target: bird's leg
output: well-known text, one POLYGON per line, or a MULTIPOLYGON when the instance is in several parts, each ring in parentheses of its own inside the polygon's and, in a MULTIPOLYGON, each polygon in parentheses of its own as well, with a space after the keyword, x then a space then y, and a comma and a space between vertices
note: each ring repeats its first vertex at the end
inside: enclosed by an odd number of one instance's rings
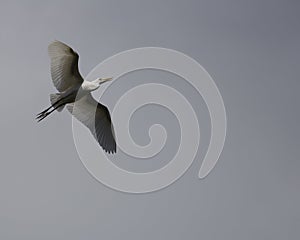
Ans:
POLYGON ((38 117, 45 114, 46 112, 52 108, 52 106, 49 107, 43 111, 37 114, 36 116, 38 117))
POLYGON ((59 102, 60 102, 64 99, 59 99, 59 100, 55 102, 49 107, 43 111, 39 113, 35 116, 37 116, 37 118, 41 117, 41 116, 46 114, 46 112, 48 112, 51 108, 55 108, 56 110, 55 105, 59 104, 59 102))
POLYGON ((60 104, 54 107, 52 106, 45 110, 39 114, 38 115, 36 118, 39 123, 41 121, 49 115, 58 108, 64 105, 65 105, 65 103, 61 103, 63 104, 60 104), (54 108, 50 111, 49 111, 51 108, 52 107, 54 108))

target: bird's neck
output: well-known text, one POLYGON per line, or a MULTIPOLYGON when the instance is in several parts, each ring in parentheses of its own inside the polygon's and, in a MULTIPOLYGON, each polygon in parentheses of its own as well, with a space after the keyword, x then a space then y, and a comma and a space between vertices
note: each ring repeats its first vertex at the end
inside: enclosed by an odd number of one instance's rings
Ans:
POLYGON ((91 92, 98 89, 99 88, 99 84, 98 84, 93 81, 92 82, 88 81, 84 81, 81 86, 81 87, 84 91, 88 91, 91 92))

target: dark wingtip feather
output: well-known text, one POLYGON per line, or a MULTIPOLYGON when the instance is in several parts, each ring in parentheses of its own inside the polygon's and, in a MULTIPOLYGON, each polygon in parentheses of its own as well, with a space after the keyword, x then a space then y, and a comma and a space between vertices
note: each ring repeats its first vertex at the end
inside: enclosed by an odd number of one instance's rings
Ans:
POLYGON ((107 149, 103 147, 102 148, 106 153, 111 154, 115 154, 116 153, 116 149, 115 148, 113 149, 107 149))

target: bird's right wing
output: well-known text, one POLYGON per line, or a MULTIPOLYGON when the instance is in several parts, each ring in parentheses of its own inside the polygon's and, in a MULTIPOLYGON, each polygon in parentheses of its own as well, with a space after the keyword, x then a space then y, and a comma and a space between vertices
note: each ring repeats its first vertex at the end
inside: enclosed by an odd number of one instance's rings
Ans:
POLYGON ((59 41, 55 41, 48 45, 48 53, 51 59, 51 75, 54 85, 60 93, 66 90, 70 87, 81 86, 83 79, 79 72, 78 68, 78 64, 79 56, 74 50, 65 44, 59 41))
POLYGON ((103 149, 104 150, 109 153, 116 153, 116 144, 114 131, 109 111, 105 106, 99 103, 89 94, 74 103, 67 105, 67 108, 70 113, 81 122, 90 129, 95 138, 103 149))

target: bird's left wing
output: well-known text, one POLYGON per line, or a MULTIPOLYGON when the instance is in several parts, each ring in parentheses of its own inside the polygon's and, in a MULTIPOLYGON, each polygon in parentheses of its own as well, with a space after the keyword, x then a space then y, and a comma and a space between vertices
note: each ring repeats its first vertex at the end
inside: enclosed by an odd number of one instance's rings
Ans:
POLYGON ((51 59, 51 75, 54 85, 60 93, 66 90, 71 87, 77 87, 81 85, 83 81, 83 79, 79 72, 78 67, 79 56, 72 48, 65 44, 59 41, 55 41, 48 45, 48 53, 51 59))
POLYGON ((89 94, 74 103, 67 105, 67 108, 71 114, 86 126, 90 129, 95 138, 103 149, 104 150, 109 153, 116 153, 116 144, 114 131, 109 111, 108 111, 107 107, 99 103, 89 94))

